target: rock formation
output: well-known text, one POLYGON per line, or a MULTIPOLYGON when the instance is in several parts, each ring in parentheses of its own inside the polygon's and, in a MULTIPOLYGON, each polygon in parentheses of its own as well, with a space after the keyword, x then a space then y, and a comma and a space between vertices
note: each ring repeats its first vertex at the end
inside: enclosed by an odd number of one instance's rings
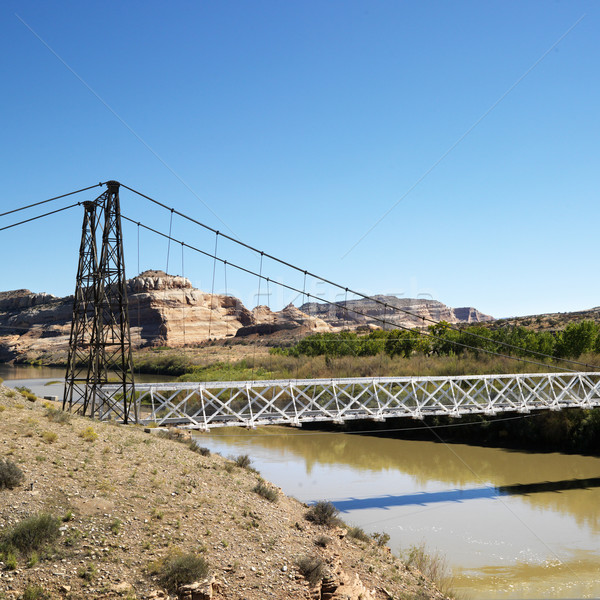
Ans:
POLYGON ((332 326, 327 323, 323 320, 317 317, 312 317, 291 304, 278 312, 273 312, 267 306, 261 305, 252 310, 253 324, 248 326, 241 327, 236 333, 236 337, 242 337, 254 334, 265 335, 276 333, 280 331, 291 330, 297 330, 297 333, 308 334, 313 333, 324 332, 333 330, 332 326))
MULTIPOLYGON (((221 339, 235 336, 239 329, 245 329, 244 335, 268 333, 263 327, 274 330, 303 327, 308 332, 331 330, 330 326, 318 319, 302 314, 296 307, 290 306, 279 312, 272 312, 266 307, 258 307, 251 313, 240 300, 232 296, 205 293, 193 287, 187 278, 168 275, 162 271, 147 271, 127 281, 132 342, 134 347, 153 346, 179 347, 202 343, 209 339, 221 339)), ((64 360, 68 346, 73 308, 73 296, 60 298, 47 294, 35 294, 26 289, 0 293, 0 362, 15 360, 64 360)))
POLYGON ((407 327, 422 327, 431 324, 432 320, 436 322, 443 320, 451 324, 464 323, 475 323, 494 320, 491 316, 484 314, 472 307, 458 308, 451 308, 438 301, 420 299, 398 298, 394 296, 377 295, 369 299, 352 300, 339 302, 333 305, 312 302, 303 304, 299 309, 312 317, 319 318, 337 329, 346 328, 353 329, 360 326, 371 326, 389 328, 398 326, 407 327), (394 308, 385 308, 382 303, 394 308))
MULTIPOLYGON (((250 311, 236 297, 217 294, 212 295, 194 288, 187 278, 168 275, 162 271, 147 271, 127 281, 132 340, 134 347, 153 346, 179 347, 198 344, 210 339, 236 337, 292 334, 296 337, 308 334, 363 326, 381 327, 383 318, 389 326, 398 325, 413 327, 427 324, 420 317, 457 323, 473 323, 492 319, 473 308, 452 309, 437 301, 401 299, 390 296, 373 297, 418 316, 413 316, 400 312, 385 311, 375 300, 353 300, 333 306, 308 302, 299 308, 290 304, 276 313, 266 306, 259 306, 250 311)), ((25 360, 61 361, 65 358, 69 340, 74 296, 60 298, 44 293, 33 293, 27 289, 7 292, 0 292, 0 361, 25 360)))

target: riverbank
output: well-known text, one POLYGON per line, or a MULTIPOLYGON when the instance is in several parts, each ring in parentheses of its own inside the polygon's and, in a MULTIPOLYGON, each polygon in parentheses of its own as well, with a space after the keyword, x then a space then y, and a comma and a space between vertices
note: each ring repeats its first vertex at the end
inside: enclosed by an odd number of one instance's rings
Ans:
POLYGON ((38 590, 36 598, 154 598, 164 594, 164 569, 172 557, 192 555, 206 560, 209 574, 214 577, 214 598, 258 600, 267 597, 286 599, 308 598, 312 591, 300 566, 313 557, 325 568, 329 590, 348 591, 349 597, 378 600, 445 597, 415 567, 408 567, 372 539, 361 540, 348 534, 347 528, 321 526, 306 520, 307 507, 267 482, 261 482, 257 472, 217 455, 203 455, 177 440, 163 438, 138 427, 101 423, 51 410, 0 385, 2 458, 16 464, 25 477, 14 489, 0 489, 0 536, 4 542, 0 589, 11 598, 38 590), (20 553, 6 550, 6 539, 30 516, 44 513, 61 522, 57 539, 34 550, 20 553))

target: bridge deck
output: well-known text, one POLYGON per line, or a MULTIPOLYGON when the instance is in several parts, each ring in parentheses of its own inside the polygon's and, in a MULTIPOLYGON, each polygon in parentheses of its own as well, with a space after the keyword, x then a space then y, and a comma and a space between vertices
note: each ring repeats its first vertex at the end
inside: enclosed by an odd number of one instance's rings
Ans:
MULTIPOLYGON (((237 426, 252 427, 270 424, 286 424, 298 426, 305 422, 329 421, 338 423, 360 419, 384 420, 393 417, 410 417, 419 419, 431 415, 459 416, 480 413, 492 415, 510 411, 526 413, 536 410, 558 410, 571 407, 588 408, 600 406, 600 373, 581 372, 439 377, 402 377, 283 380, 228 382, 181 382, 136 384, 139 421, 144 424, 171 425, 208 431, 211 427, 237 426)), ((108 385, 100 389, 100 394, 114 394, 116 387, 108 385)))

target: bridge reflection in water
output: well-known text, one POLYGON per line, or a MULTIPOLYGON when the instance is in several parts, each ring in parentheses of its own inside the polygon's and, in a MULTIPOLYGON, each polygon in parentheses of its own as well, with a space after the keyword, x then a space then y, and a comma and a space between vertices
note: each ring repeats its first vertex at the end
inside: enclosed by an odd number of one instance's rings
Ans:
MULTIPOLYGON (((398 377, 222 382, 183 382, 136 384, 139 421, 144 424, 168 425, 207 431, 212 427, 239 426, 253 428, 259 425, 280 424, 299 426, 306 422, 330 422, 341 423, 348 420, 369 419, 379 421, 394 417, 409 417, 420 419, 432 415, 459 417, 470 414, 494 415, 503 412, 528 412, 542 410, 559 410, 563 408, 592 408, 600 405, 600 373, 550 373, 437 377, 398 377)), ((108 385, 99 389, 100 396, 112 397, 117 387, 108 385)))
POLYGON ((363 498, 350 498, 334 501, 335 506, 342 512, 368 508, 381 508, 385 509, 398 506, 417 505, 423 506, 439 502, 459 502, 476 499, 515 495, 520 496, 538 493, 597 488, 600 487, 600 477, 594 478, 578 479, 498 486, 485 486, 477 488, 458 489, 435 492, 426 492, 393 496, 391 495, 363 498))

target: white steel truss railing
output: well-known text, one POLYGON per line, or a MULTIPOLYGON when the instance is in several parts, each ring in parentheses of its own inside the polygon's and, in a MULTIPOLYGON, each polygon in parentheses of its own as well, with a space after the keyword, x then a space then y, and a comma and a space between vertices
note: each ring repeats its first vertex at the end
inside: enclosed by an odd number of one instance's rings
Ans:
MULTIPOLYGON (((339 423, 349 420, 368 419, 380 421, 393 417, 409 417, 420 419, 430 415, 460 416, 481 413, 491 415, 503 412, 526 413, 537 410, 557 410, 576 407, 585 409, 600 406, 600 373, 541 373, 531 374, 436 377, 403 377, 324 379, 192 383, 183 382, 136 384, 138 420, 144 424, 168 425, 203 430, 213 427, 236 426, 254 427, 258 425, 283 424, 299 426, 305 422, 329 421, 339 423)), ((100 394, 114 395, 114 386, 109 385, 101 387, 100 394)))

